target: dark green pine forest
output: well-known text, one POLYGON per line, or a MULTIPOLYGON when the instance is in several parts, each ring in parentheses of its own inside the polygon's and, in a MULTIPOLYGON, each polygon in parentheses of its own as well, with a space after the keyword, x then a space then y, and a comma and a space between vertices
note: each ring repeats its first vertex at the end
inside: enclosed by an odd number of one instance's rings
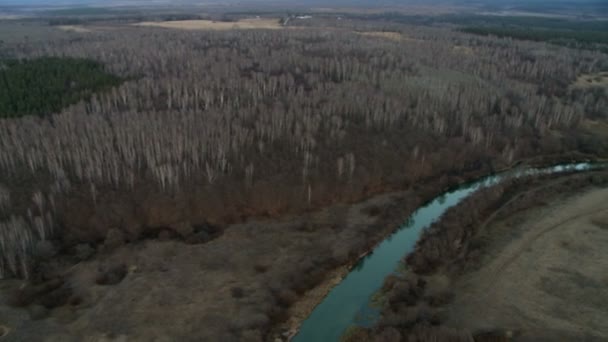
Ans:
POLYGON ((26 115, 45 115, 58 112, 63 108, 84 99, 88 99, 92 94, 120 84, 122 79, 105 71, 101 64, 87 59, 47 57, 29 60, 0 60, 0 117, 18 117, 26 115))

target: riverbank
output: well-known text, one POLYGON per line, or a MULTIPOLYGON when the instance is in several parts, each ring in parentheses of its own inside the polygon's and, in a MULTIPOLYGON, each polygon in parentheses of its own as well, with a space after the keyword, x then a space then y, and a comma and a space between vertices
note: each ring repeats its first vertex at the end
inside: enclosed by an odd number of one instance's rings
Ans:
POLYGON ((212 340, 254 341, 280 338, 286 341, 300 323, 358 260, 402 224, 415 209, 447 188, 469 179, 479 177, 478 171, 458 178, 441 177, 411 190, 382 194, 356 204, 338 204, 315 212, 265 221, 253 221, 229 226, 210 241, 202 243, 171 238, 170 234, 159 234, 159 238, 121 245, 77 260, 67 260, 64 256, 45 266, 45 282, 38 286, 24 285, 19 281, 1 282, 0 295, 3 303, 10 301, 13 305, 0 305, 0 315, 6 323, 12 337, 34 340, 49 336, 64 341, 77 340, 84 336, 124 336, 136 341, 154 338, 179 338, 186 341, 194 337, 212 340), (151 326, 150 321, 158 322, 151 326))
MULTIPOLYGON (((512 277, 501 277, 496 286, 480 281, 472 275, 493 259, 510 258, 501 254, 504 249, 528 243, 515 233, 519 231, 522 236, 539 234, 545 238, 552 236, 544 232, 542 223, 535 229, 529 229, 530 221, 521 216, 535 210, 540 210, 535 217, 547 216, 546 209, 566 216, 571 210, 560 206, 572 195, 597 191, 598 187, 604 187, 608 180, 607 172, 590 172, 590 173, 558 177, 553 176, 517 181, 492 187, 475 194, 447 212, 442 219, 427 230, 406 262, 407 271, 402 275, 388 277, 383 288, 382 318, 374 328, 369 330, 357 329, 350 331, 348 338, 353 341, 364 340, 373 336, 381 336, 399 339, 408 337, 446 339, 467 341, 475 337, 476 341, 491 337, 507 340, 514 336, 520 336, 522 340, 558 336, 560 331, 550 329, 560 326, 556 322, 530 313, 530 307, 545 307, 552 302, 542 301, 536 292, 520 289, 521 282, 526 280, 525 272, 537 272, 539 266, 530 258, 526 268, 512 277), (486 292, 490 293, 505 282, 512 292, 495 293, 475 307, 471 304, 471 298, 486 292), (520 321, 535 322, 535 329, 521 329, 495 317, 501 317, 497 312, 520 321), (510 303, 530 299, 528 307, 510 306, 511 312, 499 304, 493 306, 493 298, 510 303), (502 238, 496 232, 495 224, 504 224, 503 220, 512 220, 508 228, 503 228, 502 238), (515 224, 520 230, 511 229, 515 224), (468 325, 462 322, 477 322, 468 325), (471 315, 477 309, 479 314, 471 315)), ((580 277, 547 277, 547 273, 540 273, 545 277, 544 284, 554 282, 561 286, 580 285, 580 277)), ((561 303, 559 312, 564 313, 582 303, 571 299, 561 303)), ((491 281, 508 271, 502 266, 494 269, 496 273, 484 279, 491 281)), ((574 235, 570 243, 577 245, 583 240, 574 235)), ((538 253, 546 253, 545 243, 537 246, 538 253)), ((590 295, 583 290, 574 293, 590 295)))
POLYGON ((254 341, 267 340, 273 326, 288 319, 287 311, 306 291, 316 287, 333 270, 342 268, 388 234, 385 222, 396 207, 415 208, 419 203, 415 193, 410 191, 380 195, 356 204, 338 204, 315 212, 265 221, 260 220, 228 226, 220 235, 205 243, 190 243, 162 234, 164 238, 120 245, 77 261, 59 257, 51 264, 46 265, 45 282, 41 285, 28 285, 16 280, 0 282, 0 318, 10 331, 10 338, 26 340, 45 340, 78 341, 87 338, 96 339, 124 337, 134 341, 167 340, 195 341, 206 340, 237 341, 254 341), (66 270, 65 264, 76 262, 66 270))

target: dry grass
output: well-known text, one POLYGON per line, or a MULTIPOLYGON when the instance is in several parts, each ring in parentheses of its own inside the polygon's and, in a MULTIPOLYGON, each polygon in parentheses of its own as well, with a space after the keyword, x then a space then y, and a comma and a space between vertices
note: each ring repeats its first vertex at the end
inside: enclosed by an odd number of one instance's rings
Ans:
POLYGON ((410 4, 404 5, 385 7, 368 8, 358 7, 320 7, 312 8, 311 11, 321 13, 339 13, 362 14, 379 14, 389 12, 395 12, 410 15, 439 15, 457 13, 470 7, 465 6, 449 5, 418 5, 410 4))
POLYGON ((88 33, 92 32, 90 29, 75 25, 60 25, 62 26, 57 26, 57 28, 64 31, 80 33, 88 33))
POLYGON ((10 328, 6 327, 8 326, 0 325, 0 338, 5 337, 10 332, 10 328))
POLYGON ((403 42, 404 41, 408 41, 412 42, 416 41, 420 41, 422 40, 412 38, 403 33, 386 31, 369 31, 367 32, 356 32, 359 34, 363 36, 380 38, 403 42))
POLYGON ((135 26, 156 27, 187 30, 220 30, 243 29, 278 29, 283 28, 278 19, 273 18, 269 19, 264 18, 262 19, 245 19, 234 22, 225 22, 206 20, 189 20, 175 21, 153 22, 142 22, 134 24, 135 26))
POLYGON ((465 46, 456 45, 455 47, 454 45, 453 51, 456 53, 460 53, 466 55, 474 55, 474 51, 472 48, 465 46))
POLYGON ((484 249, 488 251, 480 269, 470 272, 455 282, 456 300, 449 306, 447 326, 463 328, 475 331, 491 328, 509 327, 520 332, 522 340, 571 341, 582 340, 581 334, 587 334, 590 340, 605 340, 608 335, 608 321, 606 317, 608 298, 603 281, 608 254, 606 232, 600 225, 608 215, 608 188, 594 188, 564 199, 552 199, 547 206, 531 208, 509 217, 506 221, 496 221, 487 228, 492 234, 492 241, 484 249), (505 225, 507 221, 520 223, 505 225), (592 255, 594 262, 586 262, 592 255))
POLYGON ((0 14, 0 20, 17 20, 25 18, 25 16, 19 15, 4 14, 0 14))
POLYGON ((578 77, 578 79, 574 82, 572 86, 582 88, 582 87, 601 86, 608 87, 608 72, 598 72, 600 73, 588 74, 584 74, 578 77))
POLYGON ((582 128, 591 133, 600 137, 603 137, 608 138, 608 125, 605 121, 585 119, 581 123, 582 128))
POLYGON ((397 32, 389 32, 375 31, 372 31, 368 32, 357 32, 361 35, 371 37, 375 37, 384 38, 397 41, 401 41, 403 38, 402 34, 401 34, 397 32))

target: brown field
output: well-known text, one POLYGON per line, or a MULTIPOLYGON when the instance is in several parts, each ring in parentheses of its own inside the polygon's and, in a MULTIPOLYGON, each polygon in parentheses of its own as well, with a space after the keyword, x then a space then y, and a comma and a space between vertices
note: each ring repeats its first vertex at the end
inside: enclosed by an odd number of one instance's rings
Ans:
POLYGON ((81 26, 75 25, 60 25, 62 26, 57 26, 57 28, 64 31, 80 33, 86 33, 93 32, 89 29, 81 26))
POLYGON ((369 31, 365 32, 355 32, 358 34, 363 36, 370 37, 382 38, 391 40, 396 41, 407 41, 411 42, 418 41, 423 41, 421 40, 412 38, 403 33, 387 31, 369 31))
POLYGON ((582 121, 581 126, 587 131, 591 134, 601 138, 604 139, 608 139, 608 123, 605 122, 601 120, 592 120, 589 119, 582 121))
POLYGON ((490 224, 488 231, 492 234, 488 251, 481 260, 481 268, 465 275, 456 281, 454 289, 456 296, 454 302, 448 306, 448 317, 447 326, 472 331, 491 331, 497 329, 511 331, 517 340, 527 341, 576 340, 605 340, 608 336, 608 278, 605 273, 608 260, 608 188, 595 188, 581 194, 556 200, 544 206, 526 210, 490 224))
POLYGON ((396 12, 408 15, 438 15, 456 13, 471 9, 471 7, 454 5, 443 5, 439 6, 425 5, 421 5, 407 4, 409 5, 404 5, 385 7, 372 8, 356 7, 348 8, 350 7, 318 7, 310 9, 314 12, 325 13, 339 12, 337 13, 367 14, 376 14, 390 12, 396 12))
POLYGON ((371 31, 367 32, 358 32, 359 35, 370 37, 375 37, 384 38, 392 40, 399 41, 403 40, 404 36, 400 33, 396 32, 390 32, 374 31, 371 31))
POLYGON ((453 51, 457 53, 461 53, 465 55, 472 55, 474 54, 474 50, 472 48, 465 46, 456 45, 455 47, 454 45, 453 51))
POLYGON ((586 74, 579 76, 577 80, 573 85, 575 87, 580 87, 601 86, 608 87, 608 72, 602 72, 594 74, 586 74))
POLYGON ((267 19, 266 17, 261 19, 245 19, 234 22, 226 22, 206 20, 187 20, 175 21, 153 22, 142 22, 134 24, 134 26, 155 27, 188 30, 219 30, 242 29, 279 29, 284 28, 280 23, 278 18, 267 19))

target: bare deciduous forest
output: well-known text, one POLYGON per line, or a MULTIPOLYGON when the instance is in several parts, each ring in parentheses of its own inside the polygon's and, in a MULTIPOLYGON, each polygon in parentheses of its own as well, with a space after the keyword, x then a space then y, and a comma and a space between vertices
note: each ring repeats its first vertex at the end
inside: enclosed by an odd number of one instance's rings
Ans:
POLYGON ((0 49, 0 57, 33 60, 49 57, 88 59, 100 63, 106 72, 122 79, 121 85, 99 91, 55 113, 0 119, 0 277, 40 278, 40 241, 51 240, 61 250, 83 243, 111 247, 116 238, 132 243, 166 230, 184 239, 192 238, 201 226, 223 227, 255 217, 274 218, 281 214, 300 214, 341 202, 353 203, 385 191, 415 189, 433 180, 452 183, 512 166, 521 161, 545 157, 556 161, 607 156, 608 146, 605 133, 589 128, 608 119, 608 93, 602 85, 576 86, 580 77, 608 70, 608 56, 598 51, 573 49, 541 43, 472 35, 452 29, 353 19, 333 22, 301 21, 273 30, 187 31, 117 24, 113 29, 67 32, 44 41, 5 42, 0 49))
POLYGON ((341 199, 356 198, 373 189, 389 185, 406 186, 433 175, 455 173, 488 165, 507 165, 521 158, 544 154, 556 154, 583 149, 590 154, 602 145, 591 146, 576 130, 581 121, 606 117, 606 92, 568 88, 580 74, 596 73, 606 66, 605 55, 508 40, 476 37, 437 29, 405 27, 402 41, 362 36, 352 32, 307 30, 215 32, 187 32, 136 28, 115 33, 90 33, 85 37, 49 41, 39 45, 19 44, 7 47, 8 53, 17 58, 64 56, 94 59, 114 74, 135 79, 47 118, 27 117, 0 121, 0 157, 6 193, 3 236, 9 248, 3 254, 3 272, 26 274, 28 244, 14 243, 24 234, 32 241, 42 238, 59 223, 66 234, 99 241, 110 228, 119 227, 137 238, 144 226, 170 225, 173 218, 134 216, 138 212, 163 212, 162 208, 135 206, 130 196, 144 189, 180 207, 185 216, 176 219, 225 221, 228 216, 288 210, 341 199), (126 212, 99 219, 56 211, 74 191, 85 207, 105 207, 123 198, 126 212), (188 208, 188 200, 198 195, 215 206, 188 208), (29 185, 10 197, 14 179, 29 185))

